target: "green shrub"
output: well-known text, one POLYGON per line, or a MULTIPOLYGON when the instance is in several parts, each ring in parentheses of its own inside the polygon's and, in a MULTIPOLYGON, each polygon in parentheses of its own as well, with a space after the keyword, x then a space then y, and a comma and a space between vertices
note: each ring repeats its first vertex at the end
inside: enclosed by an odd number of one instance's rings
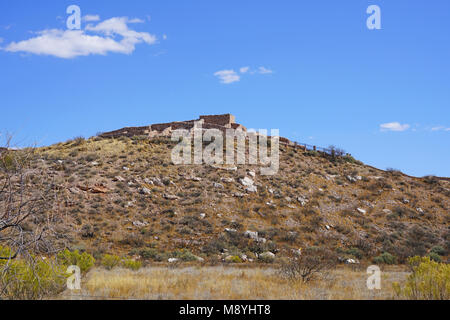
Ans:
POLYGON ((102 266, 109 270, 110 270, 119 265, 121 261, 121 259, 119 256, 106 254, 103 257, 101 262, 102 266))
POLYGON ((242 259, 239 256, 235 255, 234 256, 230 256, 232 257, 228 260, 228 262, 235 263, 242 263, 242 259))
POLYGON ((434 252, 431 252, 429 255, 430 259, 436 262, 440 262, 438 263, 442 262, 442 259, 440 255, 434 252))
POLYGON ((390 265, 398 263, 397 262, 397 258, 391 254, 387 252, 385 252, 380 255, 374 258, 373 261, 376 264, 386 264, 390 265))
POLYGON ((77 265, 84 274, 86 272, 94 265, 95 261, 94 257, 86 252, 80 254, 78 250, 72 251, 66 249, 58 253, 57 258, 59 262, 63 265, 67 267, 71 265, 77 265))
POLYGON ((446 250, 441 246, 434 246, 431 250, 431 251, 429 252, 434 253, 440 256, 444 256, 446 254, 446 250))
POLYGON ((186 249, 180 249, 182 250, 177 250, 172 252, 170 255, 174 258, 176 258, 183 261, 196 261, 198 258, 188 250, 186 249))
POLYGON ((403 288, 399 283, 394 283, 393 286, 396 293, 399 298, 403 298, 417 300, 450 300, 450 265, 433 261, 428 257, 422 257, 416 256, 408 260, 409 264, 412 268, 413 272, 408 278, 403 288))
POLYGON ((135 270, 139 270, 142 266, 142 262, 133 260, 131 259, 123 259, 121 263, 121 266, 128 269, 135 270))
MULTIPOLYGON (((28 259, 17 258, 13 260, 0 260, 0 300, 4 299, 19 300, 31 300, 42 299, 49 296, 57 294, 63 290, 67 278, 66 267, 59 264, 57 260, 53 259, 45 259, 32 256, 28 259)), ((5 257, 10 256, 11 250, 0 246, 0 256, 5 257)))
POLYGON ((354 248, 351 248, 345 251, 345 253, 353 256, 357 258, 358 259, 362 259, 363 255, 362 251, 360 249, 356 248, 352 247, 354 248))

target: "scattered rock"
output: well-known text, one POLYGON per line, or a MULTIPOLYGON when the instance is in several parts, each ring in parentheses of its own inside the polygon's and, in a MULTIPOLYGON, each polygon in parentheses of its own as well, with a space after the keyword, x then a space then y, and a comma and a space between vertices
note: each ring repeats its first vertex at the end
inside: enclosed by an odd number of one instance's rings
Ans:
POLYGON ((223 177, 222 179, 221 177, 221 181, 227 183, 233 183, 234 181, 234 179, 232 178, 223 177))
POLYGON ((128 167, 124 166, 122 169, 125 171, 129 171, 130 169, 128 167))
POLYGON ((242 178, 239 180, 241 184, 247 187, 252 186, 254 185, 254 181, 251 179, 247 177, 243 178, 242 180, 242 178))
POLYGON ((359 261, 357 259, 353 259, 349 258, 351 259, 346 259, 345 262, 347 264, 359 264, 359 261))
POLYGON ((176 258, 169 258, 168 261, 170 263, 174 263, 178 261, 178 259, 176 258))
POLYGON ((256 176, 255 172, 251 171, 248 172, 248 173, 251 177, 255 177, 256 176))
POLYGON ((114 176, 116 177, 112 180, 115 181, 124 182, 125 180, 123 177, 119 176, 114 176))
POLYGON ((200 218, 203 219, 207 216, 206 215, 205 213, 200 213, 200 218))
POLYGON ((262 253, 258 256, 259 259, 263 259, 272 260, 275 258, 275 254, 269 251, 262 253))
POLYGON ((299 196, 297 199, 297 201, 302 205, 300 206, 305 206, 308 202, 309 200, 306 198, 302 196, 299 196))
POLYGON ((147 189, 149 188, 143 187, 140 191, 140 193, 145 195, 149 195, 151 194, 151 190, 147 189))
POLYGON ((135 221, 134 220, 133 225, 136 227, 143 227, 148 226, 148 223, 147 222, 135 221))
POLYGON ((246 237, 256 240, 258 239, 258 232, 254 231, 247 230, 244 234, 246 237))
POLYGON ((423 209, 419 207, 420 208, 416 208, 417 211, 421 214, 425 213, 424 212, 424 210, 423 209))
POLYGON ((180 198, 174 195, 168 194, 163 194, 163 197, 168 200, 176 200, 180 198))
POLYGON ((225 228, 225 232, 231 233, 235 233, 238 231, 235 229, 229 228, 225 228))
POLYGON ((234 193, 233 194, 234 197, 238 197, 241 198, 245 196, 245 194, 238 192, 234 193))
POLYGON ((347 180, 348 180, 353 183, 354 182, 358 181, 357 180, 357 179, 351 176, 348 175, 346 176, 347 180))
POLYGON ((257 191, 257 187, 254 185, 250 185, 252 186, 247 187, 245 190, 250 193, 258 192, 257 191))
POLYGON ((214 182, 216 183, 213 184, 214 188, 223 189, 224 189, 224 186, 222 184, 214 182))
POLYGON ((362 214, 366 214, 366 210, 359 208, 355 209, 360 213, 362 214))

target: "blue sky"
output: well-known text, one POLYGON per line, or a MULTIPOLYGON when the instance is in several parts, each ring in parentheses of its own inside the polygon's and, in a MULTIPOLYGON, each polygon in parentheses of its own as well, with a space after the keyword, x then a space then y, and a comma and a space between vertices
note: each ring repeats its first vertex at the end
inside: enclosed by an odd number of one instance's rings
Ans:
POLYGON ((0 3, 0 131, 14 133, 16 143, 47 145, 81 135, 88 137, 102 131, 153 123, 197 118, 199 114, 233 113, 239 122, 250 128, 279 128, 281 135, 297 141, 322 146, 337 145, 368 164, 384 169, 390 166, 416 176, 431 174, 450 177, 450 1, 317 0, 301 1, 134 1, 29 1, 17 0, 0 3), (80 31, 66 30, 66 7, 78 4, 84 17, 80 31), (366 8, 373 3, 381 8, 381 30, 368 30, 366 8))

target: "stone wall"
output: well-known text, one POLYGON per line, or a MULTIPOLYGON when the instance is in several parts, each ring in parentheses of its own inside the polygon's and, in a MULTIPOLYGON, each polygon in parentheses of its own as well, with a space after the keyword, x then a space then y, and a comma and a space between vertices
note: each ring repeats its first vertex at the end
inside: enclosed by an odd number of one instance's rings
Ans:
POLYGON ((235 123, 236 120, 234 115, 228 114, 225 114, 221 115, 204 115, 200 116, 200 119, 202 119, 207 123, 214 124, 222 126, 229 126, 234 123, 235 123))

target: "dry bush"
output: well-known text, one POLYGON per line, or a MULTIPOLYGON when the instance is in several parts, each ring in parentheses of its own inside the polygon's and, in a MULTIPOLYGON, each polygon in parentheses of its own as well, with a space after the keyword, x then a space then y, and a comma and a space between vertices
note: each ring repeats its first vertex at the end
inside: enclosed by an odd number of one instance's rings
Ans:
POLYGON ((303 282, 307 282, 324 273, 333 269, 336 267, 338 259, 335 253, 327 249, 316 247, 311 247, 302 251, 302 252, 299 256, 291 258, 286 262, 282 263, 279 271, 282 276, 290 280, 302 280, 303 282))

